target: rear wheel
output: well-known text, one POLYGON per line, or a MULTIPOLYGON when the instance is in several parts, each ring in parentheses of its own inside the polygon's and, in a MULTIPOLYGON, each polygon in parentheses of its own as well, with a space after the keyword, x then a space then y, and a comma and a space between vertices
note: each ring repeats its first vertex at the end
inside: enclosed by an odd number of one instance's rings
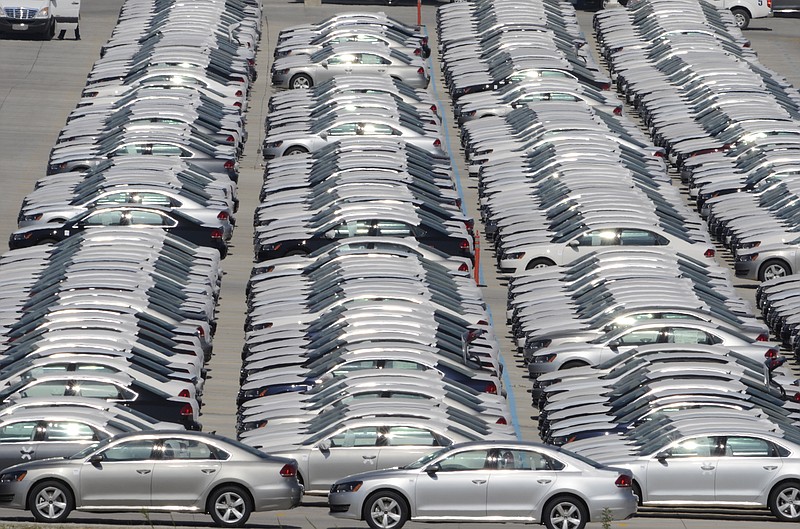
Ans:
POLYGON ((537 258, 528 263, 525 270, 530 270, 544 268, 556 265, 552 260, 545 258, 537 258))
POLYGON ((771 492, 768 500, 770 509, 775 517, 782 521, 790 521, 795 522, 800 521, 800 483, 796 482, 787 482, 779 485, 771 492))
POLYGON ((643 503, 643 496, 642 491, 640 486, 635 480, 632 484, 632 490, 633 494, 637 497, 637 505, 641 506, 643 503))
POLYGON ((749 14, 746 10, 739 8, 735 8, 731 10, 735 20, 737 26, 741 29, 747 29, 751 18, 749 14))
POLYGON ((542 520, 547 529, 583 529, 587 523, 588 517, 588 513, 585 507, 580 501, 573 497, 569 496, 557 496, 548 502, 544 508, 542 520))
POLYGON ((572 360, 574 361, 569 361, 562 365, 560 369, 568 369, 580 367, 584 367, 588 365, 587 363, 576 360, 572 360))
POLYGON ((55 523, 59 523, 64 522, 74 507, 74 502, 72 494, 68 487, 61 482, 53 481, 46 481, 37 485, 31 490, 28 502, 31 512, 36 520, 40 522, 55 523))
POLYGON ((308 150, 302 147, 298 146, 293 146, 291 147, 287 148, 283 155, 289 156, 294 155, 303 154, 308 152, 308 150))
POLYGON ((408 519, 409 512, 404 499, 397 493, 390 491, 383 491, 370 496, 364 504, 364 508, 363 517, 371 529, 400 529, 408 519))
POLYGON ((786 263, 780 260, 773 259, 768 261, 760 268, 758 276, 760 281, 766 281, 778 277, 783 277, 791 274, 791 271, 786 263))
POLYGON ((226 486, 216 490, 209 496, 208 505, 208 511, 215 524, 220 527, 240 527, 244 525, 249 518, 252 509, 248 495, 240 487, 234 486, 226 486))
POLYGON ((37 245, 54 244, 56 244, 58 241, 55 239, 49 238, 45 238, 47 239, 43 239, 37 243, 37 245))

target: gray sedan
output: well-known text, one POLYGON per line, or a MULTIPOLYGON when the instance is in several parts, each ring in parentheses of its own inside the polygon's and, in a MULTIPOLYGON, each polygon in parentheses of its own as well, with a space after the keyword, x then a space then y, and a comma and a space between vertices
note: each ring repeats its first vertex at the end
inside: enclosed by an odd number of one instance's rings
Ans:
POLYGON ((404 467, 352 475, 337 481, 332 487, 329 497, 330 513, 336 517, 366 521, 372 529, 399 529, 408 521, 506 521, 543 523, 548 529, 582 529, 588 521, 600 519, 605 508, 615 520, 625 519, 636 513, 636 498, 631 492, 631 475, 625 471, 603 467, 592 461, 567 451, 534 443, 494 441, 465 443, 444 448, 404 467))
POLYGON ((233 440, 212 434, 180 431, 122 434, 91 446, 68 458, 25 463, 7 468, 0 477, 0 508, 29 509, 38 522, 62 523, 73 509, 97 512, 141 511, 209 513, 217 526, 224 527, 241 527, 248 519, 251 512, 280 509, 291 509, 299 504, 303 489, 297 481, 296 464, 293 460, 268 456, 233 440))
POLYGON ((359 44, 342 44, 324 48, 320 51, 311 55, 286 56, 275 60, 272 69, 272 85, 284 88, 308 88, 339 75, 357 74, 384 75, 398 79, 415 88, 427 88, 430 78, 423 61, 419 56, 410 56, 398 50, 378 45, 361 43, 359 44))

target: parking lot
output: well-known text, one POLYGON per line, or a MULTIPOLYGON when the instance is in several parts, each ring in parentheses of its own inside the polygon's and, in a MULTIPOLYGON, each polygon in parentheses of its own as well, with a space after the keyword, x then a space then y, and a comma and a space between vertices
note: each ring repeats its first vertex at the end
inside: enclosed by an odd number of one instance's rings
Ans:
MULTIPOLYGON (((75 107, 87 74, 115 23, 122 0, 84 0, 81 16, 82 41, 2 40, 0 46, 0 179, 4 187, 0 202, 0 234, 5 237, 13 230, 21 200, 44 173, 48 153, 69 111, 75 107)), ((320 20, 342 10, 381 10, 410 24, 416 20, 416 6, 350 6, 330 4, 315 7, 269 0, 264 2, 267 19, 258 60, 259 78, 252 92, 247 120, 250 137, 241 161, 239 227, 233 236, 231 254, 223 263, 224 277, 210 375, 205 387, 201 420, 205 430, 235 437, 235 415, 245 316, 245 289, 252 265, 252 241, 251 218, 257 204, 263 171, 260 149, 267 101, 272 92, 269 83, 269 69, 276 34, 284 27, 320 20)), ((797 19, 776 18, 753 21, 747 35, 765 65, 786 76, 795 86, 800 86, 800 38, 796 30, 797 19)), ((776 523, 767 512, 743 513, 704 510, 675 513, 659 510, 645 510, 639 518, 612 523, 613 527, 650 528, 749 528, 776 527, 776 523)), ((253 527, 363 527, 361 523, 344 523, 328 516, 326 506, 310 497, 303 507, 288 512, 255 514, 249 525, 253 527)), ((528 391, 530 384, 512 353, 510 341, 502 343, 508 381, 521 438, 536 440, 536 422, 528 391)), ((205 526, 209 522, 206 516, 122 515, 113 517, 78 513, 71 518, 67 526, 127 524, 162 526, 205 526)), ((483 296, 492 308, 497 335, 502 338, 508 334, 505 328, 506 288, 495 272, 486 247, 481 278, 483 296)), ((467 174, 453 125, 449 122, 449 148, 460 177, 461 191, 471 214, 476 217, 476 187, 467 174)), ((433 38, 435 3, 424 4, 421 18, 433 38)), ((450 118, 448 99, 438 76, 432 90, 445 109, 444 118, 450 118)), ((0 516, 5 522, 27 524, 30 518, 15 511, 0 510, 0 516)), ((592 13, 579 12, 579 21, 589 37, 592 13)), ((754 282, 736 281, 744 297, 752 297, 754 282)), ((478 524, 453 524, 463 528, 486 527, 478 524)), ((438 65, 434 58, 433 74, 438 75, 438 65)), ((407 526, 415 529, 425 525, 412 523, 407 526)))

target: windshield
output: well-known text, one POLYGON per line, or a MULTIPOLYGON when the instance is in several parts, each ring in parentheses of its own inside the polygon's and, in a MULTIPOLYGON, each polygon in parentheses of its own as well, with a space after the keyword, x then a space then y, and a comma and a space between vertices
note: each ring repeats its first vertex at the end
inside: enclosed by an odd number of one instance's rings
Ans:
POLYGON ((446 453, 453 449, 453 445, 446 447, 425 456, 424 456, 416 461, 400 468, 405 469, 417 469, 421 468, 425 466, 433 460, 446 453))

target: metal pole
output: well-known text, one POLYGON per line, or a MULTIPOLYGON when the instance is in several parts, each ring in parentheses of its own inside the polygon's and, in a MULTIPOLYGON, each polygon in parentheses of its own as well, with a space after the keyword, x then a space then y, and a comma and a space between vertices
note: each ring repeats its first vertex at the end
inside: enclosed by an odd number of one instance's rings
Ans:
POLYGON ((421 0, 417 0, 417 25, 420 26, 422 25, 421 20, 421 0))

